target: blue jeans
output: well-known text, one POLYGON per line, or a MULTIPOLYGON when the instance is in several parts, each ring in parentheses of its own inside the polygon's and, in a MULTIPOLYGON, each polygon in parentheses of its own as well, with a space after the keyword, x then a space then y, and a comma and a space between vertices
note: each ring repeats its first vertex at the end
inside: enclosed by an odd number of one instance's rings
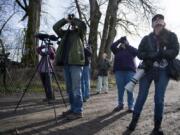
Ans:
POLYGON ((90 90, 90 66, 89 65, 87 66, 83 66, 82 77, 81 83, 82 87, 82 92, 83 100, 85 100, 89 98, 90 96, 90 92, 89 94, 90 90))
POLYGON ((154 68, 154 69, 145 74, 140 80, 139 85, 139 91, 137 99, 135 105, 134 110, 133 117, 139 117, 142 110, 144 104, 148 95, 149 89, 152 82, 154 79, 155 87, 155 91, 154 100, 155 104, 154 113, 154 120, 158 121, 162 121, 163 116, 164 104, 164 99, 165 93, 169 80, 169 78, 166 72, 166 68, 162 69, 163 68, 154 68))
POLYGON ((68 93, 70 105, 70 110, 75 113, 79 113, 83 111, 83 103, 81 87, 81 81, 82 71, 82 67, 80 66, 64 66, 64 71, 66 84, 66 88, 68 93))
MULTIPOLYGON (((124 104, 124 98, 123 98, 124 96, 125 88, 124 88, 126 84, 130 81, 134 74, 134 72, 132 71, 115 71, 115 75, 116 81, 118 92, 118 104, 119 106, 123 106, 124 104)), ((127 100, 129 109, 132 109, 133 107, 134 100, 133 95, 134 94, 128 91, 127 92, 127 100)))

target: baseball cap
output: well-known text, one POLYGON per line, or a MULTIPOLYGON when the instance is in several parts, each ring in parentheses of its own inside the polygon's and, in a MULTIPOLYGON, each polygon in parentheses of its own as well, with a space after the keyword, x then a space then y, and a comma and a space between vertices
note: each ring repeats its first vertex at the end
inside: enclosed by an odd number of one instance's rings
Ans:
POLYGON ((156 14, 152 19, 152 26, 153 28, 157 26, 165 26, 164 16, 161 14, 156 14))
POLYGON ((161 14, 157 14, 153 16, 155 17, 152 18, 152 22, 153 22, 159 18, 159 19, 163 19, 164 21, 164 16, 161 14))

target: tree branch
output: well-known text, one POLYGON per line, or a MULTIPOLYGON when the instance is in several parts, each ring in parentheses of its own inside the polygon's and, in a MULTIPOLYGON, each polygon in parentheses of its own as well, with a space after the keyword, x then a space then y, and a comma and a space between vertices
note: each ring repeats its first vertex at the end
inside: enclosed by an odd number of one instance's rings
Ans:
POLYGON ((23 6, 19 0, 16 0, 16 2, 26 13, 27 11, 27 10, 25 6, 23 6))
POLYGON ((8 22, 17 12, 13 12, 15 13, 12 13, 6 21, 5 21, 0 30, 0 36, 1 34, 3 29, 8 22))

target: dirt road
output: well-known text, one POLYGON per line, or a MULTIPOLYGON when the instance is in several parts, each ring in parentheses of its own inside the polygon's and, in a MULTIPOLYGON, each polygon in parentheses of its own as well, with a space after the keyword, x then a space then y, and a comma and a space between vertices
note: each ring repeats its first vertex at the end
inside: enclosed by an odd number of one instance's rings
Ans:
MULTIPOLYGON (((42 102, 43 95, 35 94, 27 94, 23 100, 22 105, 18 109, 15 115, 14 109, 17 102, 21 95, 6 96, 6 97, 0 96, 0 135, 11 135, 16 127, 22 135, 120 135, 124 135, 128 134, 125 130, 131 119, 132 114, 127 112, 127 105, 125 102, 125 107, 123 111, 116 113, 112 113, 113 108, 117 105, 117 96, 116 87, 112 87, 108 94, 93 95, 93 92, 90 100, 84 104, 84 118, 72 121, 68 121, 60 116, 62 112, 66 110, 63 104, 59 103, 61 96, 57 97, 57 101, 55 105, 57 117, 57 124, 55 118, 53 105, 49 105, 42 102)), ((180 135, 180 83, 174 82, 170 82, 167 91, 165 101, 165 112, 162 127, 166 135, 180 135)), ((153 128, 153 104, 154 87, 152 85, 151 89, 137 128, 131 135, 150 135, 153 128)), ((137 87, 135 91, 135 96, 137 96, 137 87)))

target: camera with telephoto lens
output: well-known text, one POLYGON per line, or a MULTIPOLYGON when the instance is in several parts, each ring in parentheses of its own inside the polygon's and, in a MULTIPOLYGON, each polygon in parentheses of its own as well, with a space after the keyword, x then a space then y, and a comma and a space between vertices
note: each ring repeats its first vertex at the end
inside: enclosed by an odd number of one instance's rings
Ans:
POLYGON ((71 20, 76 16, 73 14, 68 14, 68 19, 71 20))
POLYGON ((131 78, 130 82, 126 84, 125 89, 126 90, 130 92, 133 92, 135 87, 135 86, 141 78, 145 73, 146 65, 142 62, 138 67, 137 71, 133 77, 131 78))

